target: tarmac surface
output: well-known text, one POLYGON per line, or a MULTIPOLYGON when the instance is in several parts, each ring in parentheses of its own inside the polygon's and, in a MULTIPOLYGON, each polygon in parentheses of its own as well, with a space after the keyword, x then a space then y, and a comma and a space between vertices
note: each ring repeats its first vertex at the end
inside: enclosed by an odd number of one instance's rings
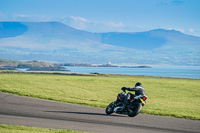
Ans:
POLYGON ((108 115, 105 114, 105 109, 71 104, 51 101, 32 98, 3 93, 0 93, 0 124, 15 125, 21 125, 26 126, 47 128, 62 129, 70 129, 79 131, 83 131, 95 133, 164 133, 200 133, 200 121, 190 120, 168 117, 150 115, 144 114, 140 114, 135 117, 129 117, 125 115, 120 115, 116 114, 108 115))

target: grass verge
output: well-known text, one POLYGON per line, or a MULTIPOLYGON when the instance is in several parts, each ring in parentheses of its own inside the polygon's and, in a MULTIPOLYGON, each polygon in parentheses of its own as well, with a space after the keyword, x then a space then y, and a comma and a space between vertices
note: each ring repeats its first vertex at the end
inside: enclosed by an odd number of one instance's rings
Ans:
POLYGON ((108 104, 116 99, 116 95, 121 91, 120 88, 124 86, 129 87, 133 87, 136 82, 141 82, 147 93, 148 98, 147 100, 147 104, 143 107, 142 112, 148 114, 168 116, 190 119, 200 120, 200 105, 199 107, 200 99, 200 80, 196 79, 189 79, 167 78, 156 77, 138 76, 115 75, 97 76, 91 75, 93 76, 67 75, 53 74, 49 73, 47 74, 21 73, 0 73, 0 91, 3 92, 44 99, 52 100, 85 105, 105 108, 108 104))
POLYGON ((84 132, 80 132, 72 130, 68 130, 54 129, 41 128, 31 127, 20 126, 8 125, 0 125, 0 133, 86 133, 84 132))

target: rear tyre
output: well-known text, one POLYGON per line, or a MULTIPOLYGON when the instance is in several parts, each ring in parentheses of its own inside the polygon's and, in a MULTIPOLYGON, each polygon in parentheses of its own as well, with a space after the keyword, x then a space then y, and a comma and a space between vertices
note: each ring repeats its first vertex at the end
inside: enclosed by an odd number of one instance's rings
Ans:
POLYGON ((113 113, 114 106, 113 103, 110 103, 107 107, 105 111, 107 115, 109 115, 113 113))
POLYGON ((142 105, 143 104, 139 103, 135 105, 134 108, 129 110, 128 115, 129 117, 133 117, 139 114, 142 109, 142 105))

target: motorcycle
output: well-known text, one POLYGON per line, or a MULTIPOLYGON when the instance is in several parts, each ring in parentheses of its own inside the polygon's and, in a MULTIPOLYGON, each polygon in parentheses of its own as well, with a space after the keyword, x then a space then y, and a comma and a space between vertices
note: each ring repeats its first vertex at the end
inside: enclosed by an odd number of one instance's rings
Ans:
POLYGON ((141 95, 132 97, 133 94, 129 93, 126 93, 125 89, 124 91, 119 93, 117 96, 117 97, 116 101, 113 102, 108 105, 105 111, 107 115, 108 114, 109 115, 113 113, 122 114, 128 115, 129 117, 133 117, 139 114, 142 109, 142 107, 146 104, 147 96, 145 95, 141 95))

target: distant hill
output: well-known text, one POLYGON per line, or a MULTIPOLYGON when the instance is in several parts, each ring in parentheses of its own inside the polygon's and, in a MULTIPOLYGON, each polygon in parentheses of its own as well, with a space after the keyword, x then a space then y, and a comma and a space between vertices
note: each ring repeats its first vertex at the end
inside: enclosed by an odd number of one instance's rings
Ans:
POLYGON ((57 22, 0 22, 0 58, 19 60, 28 60, 51 61, 55 62, 78 63, 90 63, 101 64, 109 62, 118 64, 123 63, 146 64, 152 65, 155 64, 182 65, 200 65, 200 37, 197 37, 184 34, 178 31, 172 30, 157 29, 143 32, 118 32, 98 33, 94 33, 78 30, 64 24, 57 22))

